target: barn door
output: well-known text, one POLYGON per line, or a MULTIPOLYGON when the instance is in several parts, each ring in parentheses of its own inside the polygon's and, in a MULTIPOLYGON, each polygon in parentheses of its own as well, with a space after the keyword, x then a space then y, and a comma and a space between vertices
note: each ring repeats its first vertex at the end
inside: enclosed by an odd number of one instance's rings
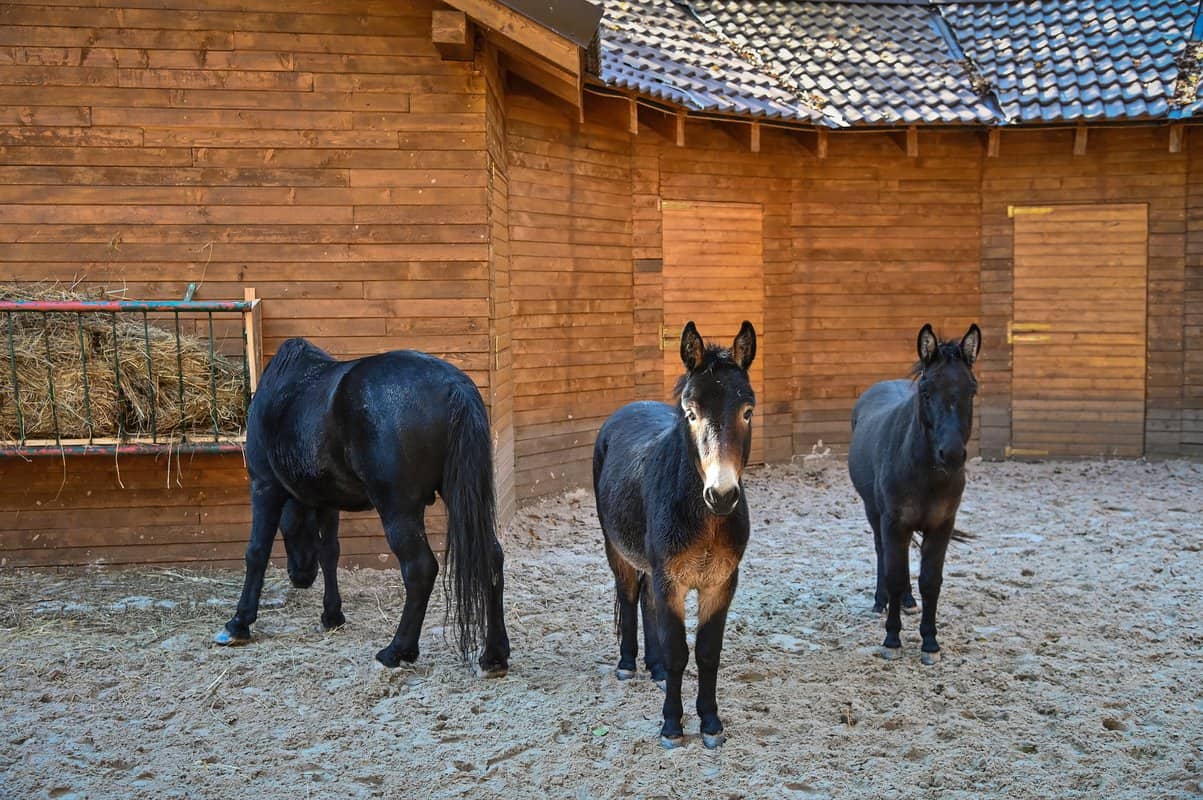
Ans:
POLYGON ((1140 456, 1143 452, 1145 404, 1147 250, 1147 209, 1143 204, 1014 207, 1014 314, 1008 337, 1013 347, 1012 454, 1019 456, 1140 456))
MULTIPOLYGON (((661 342, 663 351, 664 396, 667 400, 683 370, 679 347, 681 331, 686 322, 693 319, 705 341, 730 346, 744 319, 753 322, 759 337, 763 337, 764 301, 762 214, 760 204, 666 201, 662 201, 663 245, 663 321, 661 342)), ((763 338, 759 338, 759 352, 749 373, 761 408, 766 406, 763 376, 763 338)), ((763 427, 754 433, 751 463, 763 463, 763 427)))

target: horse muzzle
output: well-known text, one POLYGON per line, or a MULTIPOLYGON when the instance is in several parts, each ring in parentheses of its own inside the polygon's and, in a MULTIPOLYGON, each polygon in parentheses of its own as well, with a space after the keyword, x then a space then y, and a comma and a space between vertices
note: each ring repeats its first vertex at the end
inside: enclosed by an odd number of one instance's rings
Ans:
POLYGON ((726 516, 732 513, 737 506, 740 498, 740 491, 737 485, 725 489, 710 487, 705 488, 703 492, 703 499, 708 509, 713 513, 720 516, 726 516))

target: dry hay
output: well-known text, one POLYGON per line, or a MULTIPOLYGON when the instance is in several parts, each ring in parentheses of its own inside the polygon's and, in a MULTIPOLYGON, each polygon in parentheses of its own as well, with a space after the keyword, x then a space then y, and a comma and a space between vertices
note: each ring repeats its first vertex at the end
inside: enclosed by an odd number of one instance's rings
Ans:
MULTIPOLYGON (((144 437, 156 432, 160 437, 212 437, 215 426, 222 437, 239 435, 246 415, 246 378, 242 360, 217 353, 211 359, 208 339, 181 332, 177 346, 176 331, 145 323, 141 315, 118 315, 115 325, 111 314, 54 313, 15 313, 0 322, 0 342, 5 349, 0 380, 0 441, 19 442, 23 421, 25 439, 56 439, 85 439, 90 437, 144 437), (19 395, 20 420, 12 376, 15 370, 19 395)), ((108 299, 102 290, 83 290, 52 284, 0 285, 0 299, 71 301, 108 299)))

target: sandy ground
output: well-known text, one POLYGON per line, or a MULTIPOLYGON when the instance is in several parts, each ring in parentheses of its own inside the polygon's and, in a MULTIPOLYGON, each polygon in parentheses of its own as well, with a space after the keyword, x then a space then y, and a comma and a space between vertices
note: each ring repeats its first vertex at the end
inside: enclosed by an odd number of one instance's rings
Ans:
MULTIPOLYGON (((693 716, 686 719, 687 747, 665 752, 657 741, 661 693, 650 680, 616 681, 611 586, 589 493, 578 491, 523 511, 507 533, 508 618, 515 657, 508 678, 484 682, 456 661, 441 635, 442 600, 432 608, 417 666, 392 672, 376 667, 371 655, 389 639, 402 605, 397 571, 345 571, 347 627, 333 634, 319 633, 320 593, 290 589, 282 571, 270 572, 255 644, 241 649, 215 649, 208 641, 232 610, 242 575, 229 572, 158 571, 0 572, 0 797, 630 797, 1199 797, 1203 775, 1203 465, 1181 462, 973 463, 959 526, 980 537, 950 551, 940 616, 944 663, 921 666, 916 616, 904 618, 904 659, 887 663, 876 656, 883 621, 871 612, 872 546, 842 462, 822 458, 754 471, 747 481, 754 531, 728 627, 718 695, 730 741, 717 752, 702 748, 693 716)), ((686 679, 688 711, 694 687, 692 669, 686 679)))

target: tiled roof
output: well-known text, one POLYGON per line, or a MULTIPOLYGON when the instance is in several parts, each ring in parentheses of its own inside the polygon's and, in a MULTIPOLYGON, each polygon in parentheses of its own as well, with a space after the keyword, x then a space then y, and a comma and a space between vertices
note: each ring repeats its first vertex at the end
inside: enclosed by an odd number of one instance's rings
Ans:
POLYGON ((674 103, 696 111, 742 114, 816 122, 820 115, 800 94, 792 91, 748 54, 735 52, 731 44, 702 25, 684 3, 667 0, 623 0, 619 2, 607 2, 601 26, 601 77, 606 83, 674 103))
POLYGON ((1201 0, 842 0, 835 2, 728 0, 607 0, 601 30, 601 81, 694 110, 779 118, 831 126, 935 124, 999 124, 1182 117, 1203 111, 1198 91, 1203 65, 1203 43, 1192 41, 1201 0))
POLYGON ((1198 0, 1028 0, 1024 2, 948 3, 940 7, 966 54, 972 58, 992 85, 1006 116, 1016 122, 1134 119, 1169 116, 1179 70, 1176 61, 1185 49, 1196 18, 1198 0))
POLYGON ((922 5, 898 5, 884 6, 831 2, 737 2, 730 0, 694 0, 692 5, 702 19, 726 32, 732 40, 773 64, 801 88, 830 104, 850 124, 907 124, 948 121, 971 123, 990 122, 997 114, 974 90, 970 74, 954 57, 935 8, 922 5))

